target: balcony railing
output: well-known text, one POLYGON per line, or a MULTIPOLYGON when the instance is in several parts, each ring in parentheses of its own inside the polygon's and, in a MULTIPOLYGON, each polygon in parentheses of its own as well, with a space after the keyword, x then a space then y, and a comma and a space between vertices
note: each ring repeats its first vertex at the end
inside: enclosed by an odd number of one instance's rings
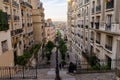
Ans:
POLYGON ((19 7, 19 4, 15 1, 13 1, 12 4, 17 7, 19 7))
POLYGON ((96 12, 100 12, 101 10, 101 5, 97 5, 99 6, 96 6, 96 12))
POLYGON ((109 9, 114 8, 114 0, 110 0, 109 2, 106 2, 106 9, 109 9))
POLYGON ((22 6, 32 8, 32 7, 29 3, 22 1, 21 4, 22 6))
POLYGON ((107 49, 111 51, 112 51, 112 46, 110 46, 106 44, 105 47, 107 49))
POLYGON ((19 16, 14 16, 14 20, 19 20, 20 19, 19 16))
POLYGON ((111 31, 111 25, 107 25, 107 23, 105 29, 107 31, 111 31))
POLYGON ((17 29, 12 31, 11 32, 11 36, 13 36, 19 34, 23 32, 23 29, 17 29))
POLYGON ((95 28, 98 29, 99 29, 99 22, 96 22, 95 24, 95 28))
POLYGON ((9 0, 3 0, 3 2, 9 3, 9 0))
POLYGON ((100 44, 100 41, 96 40, 96 43, 99 44, 100 44))

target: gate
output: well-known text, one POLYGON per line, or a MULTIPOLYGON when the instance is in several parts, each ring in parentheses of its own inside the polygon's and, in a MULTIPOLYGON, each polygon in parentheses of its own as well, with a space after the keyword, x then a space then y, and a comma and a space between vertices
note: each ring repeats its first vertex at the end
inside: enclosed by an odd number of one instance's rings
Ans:
POLYGON ((37 79, 37 67, 0 67, 0 80, 7 79, 37 79))

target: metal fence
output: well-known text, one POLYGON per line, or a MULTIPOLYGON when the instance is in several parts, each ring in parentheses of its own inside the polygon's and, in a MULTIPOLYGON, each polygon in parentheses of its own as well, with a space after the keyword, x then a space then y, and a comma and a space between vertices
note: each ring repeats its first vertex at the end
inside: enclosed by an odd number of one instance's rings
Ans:
POLYGON ((37 79, 37 67, 0 67, 0 80, 7 79, 37 79))
MULTIPOLYGON (((95 60, 91 61, 80 61, 79 64, 75 63, 73 64, 76 65, 77 68, 75 72, 78 74, 83 73, 95 73, 108 72, 115 72, 117 68, 117 62, 119 62, 120 60, 119 61, 117 60, 110 60, 112 61, 104 60, 95 60)), ((69 68, 69 64, 66 64, 65 67, 67 70, 69 68)))
POLYGON ((109 72, 117 70, 116 69, 116 60, 110 61, 103 60, 99 61, 92 61, 94 62, 81 61, 79 66, 77 66, 77 73, 95 73, 98 72, 96 73, 103 72, 109 72))

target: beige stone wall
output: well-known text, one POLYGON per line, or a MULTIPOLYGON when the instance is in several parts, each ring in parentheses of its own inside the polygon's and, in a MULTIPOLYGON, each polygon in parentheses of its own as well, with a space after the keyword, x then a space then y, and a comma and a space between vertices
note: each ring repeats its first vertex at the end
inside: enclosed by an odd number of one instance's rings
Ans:
MULTIPOLYGON (((34 38, 36 43, 43 43, 44 34, 43 36, 44 32, 44 9, 42 8, 38 9, 33 9, 32 12, 33 28, 33 30, 34 38)), ((34 5, 34 4, 33 3, 33 5, 34 5)))
MULTIPOLYGON (((14 66, 14 58, 12 46, 11 39, 11 34, 10 36, 11 32, 10 34, 10 29, 6 31, 0 31, 0 66, 14 66), (7 49, 9 49, 4 52, 3 53, 2 48, 1 44, 2 46, 1 42, 4 41, 7 40, 7 49)), ((5 10, 3 2, 2 1, 4 0, 0 0, 0 9, 5 12, 7 11, 5 10)))
POLYGON ((4 54, 3 52, 1 56, 0 54, 0 66, 14 66, 14 57, 13 50, 9 50, 8 52, 7 50, 4 54))
POLYGON ((55 37, 55 29, 54 31, 53 27, 45 27, 45 34, 46 42, 50 41, 54 41, 55 37))

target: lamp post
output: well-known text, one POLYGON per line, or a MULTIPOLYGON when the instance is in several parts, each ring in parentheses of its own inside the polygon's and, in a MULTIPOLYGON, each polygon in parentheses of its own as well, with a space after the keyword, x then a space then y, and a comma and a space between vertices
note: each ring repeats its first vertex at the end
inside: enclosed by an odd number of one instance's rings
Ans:
POLYGON ((55 40, 56 46, 55 44, 56 48, 56 75, 55 80, 61 80, 59 73, 59 69, 58 66, 59 68, 58 61, 58 38, 57 36, 55 40))

